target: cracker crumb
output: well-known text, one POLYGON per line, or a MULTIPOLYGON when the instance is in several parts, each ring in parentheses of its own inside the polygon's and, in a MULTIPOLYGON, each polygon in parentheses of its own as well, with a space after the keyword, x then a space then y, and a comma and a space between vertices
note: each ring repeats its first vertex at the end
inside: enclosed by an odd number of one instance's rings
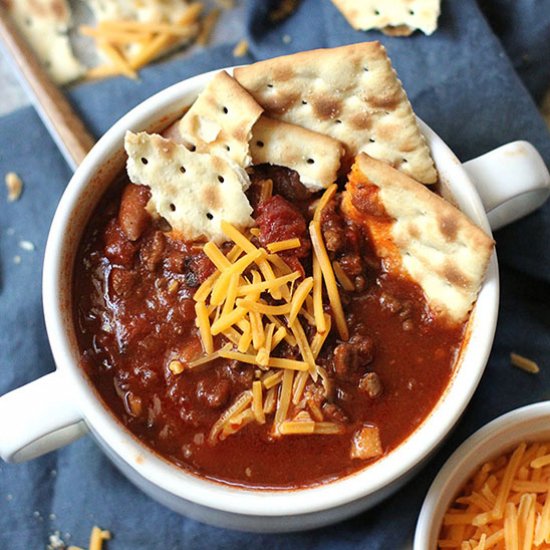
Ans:
POLYGON ((52 514, 49 514, 49 520, 51 521, 55 521, 57 518, 55 514, 54 513, 50 513, 52 514))
POLYGON ((5 500, 9 502, 13 500, 13 495, 11 494, 7 494, 5 498, 7 499, 5 500))
POLYGON ((23 240, 19 242, 19 247, 24 250, 30 252, 34 251, 35 249, 35 245, 30 241, 27 240, 23 240))
POLYGON ((13 263, 17 265, 21 263, 21 256, 17 255, 13 257, 13 263))
POLYGON ((7 188, 8 194, 8 202, 12 202, 17 201, 20 197, 22 193, 23 187, 23 183, 20 177, 14 172, 10 172, 5 175, 5 183, 7 188))
POLYGON ((270 18, 272 22, 277 22, 287 18, 294 12, 298 4, 298 0, 280 0, 279 5, 274 9, 270 13, 270 18))
POLYGON ((57 531, 50 535, 49 538, 49 543, 47 547, 47 550, 60 550, 65 549, 65 544, 61 537, 60 538, 60 533, 61 532, 57 531))
POLYGON ((15 233, 15 229, 11 227, 9 227, 8 229, 7 227, 6 234, 9 236, 13 236, 15 233))
POLYGON ((249 46, 248 42, 246 39, 242 39, 235 47, 233 51, 233 56, 236 57, 241 57, 245 56, 248 52, 249 46))
POLYGON ((250 467, 247 467, 245 470, 245 475, 250 478, 252 475, 252 471, 250 467))
POLYGON ((536 362, 532 360, 513 352, 510 355, 510 359, 512 366, 513 366, 532 374, 536 374, 540 372, 540 369, 536 362))
POLYGON ((290 44, 292 41, 292 37, 290 35, 286 34, 282 36, 282 42, 285 44, 290 44))

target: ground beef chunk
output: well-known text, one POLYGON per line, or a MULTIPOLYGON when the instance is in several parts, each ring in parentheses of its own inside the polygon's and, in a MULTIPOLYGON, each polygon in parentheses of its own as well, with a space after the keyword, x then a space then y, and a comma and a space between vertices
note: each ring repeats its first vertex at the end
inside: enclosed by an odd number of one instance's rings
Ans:
POLYGON ((383 391, 383 387, 380 378, 377 373, 373 372, 369 372, 364 375, 359 382, 358 386, 359 390, 367 394, 371 398, 375 398, 380 396, 383 391))
POLYGON ((140 250, 140 256, 142 261, 150 272, 154 272, 163 259, 163 254, 166 241, 164 233, 160 231, 155 231, 143 244, 140 250))
POLYGON ((203 404, 210 408, 220 408, 227 404, 231 390, 231 384, 227 379, 221 378, 214 380, 207 378, 198 382, 196 391, 197 399, 203 404))
POLYGON ((372 362, 374 355, 374 344, 372 338, 367 336, 355 335, 347 342, 341 343, 334 349, 333 356, 333 367, 336 377, 342 380, 353 381, 357 376, 363 372, 368 364, 372 362))
POLYGON ((185 282, 186 286, 193 288, 197 287, 209 277, 215 270, 215 266, 203 252, 200 252, 192 256, 187 257, 184 262, 183 271, 185 278, 185 282))
POLYGON ((292 203, 299 203, 309 200, 311 193, 301 182, 297 172, 288 168, 278 166, 266 165, 254 166, 254 172, 251 177, 253 183, 270 178, 273 182, 273 195, 280 195, 292 203))
POLYGON ((327 249, 331 252, 338 252, 346 246, 346 224, 339 211, 339 201, 332 199, 324 208, 321 215, 321 228, 327 249))
POLYGON ((322 408, 322 412, 325 419, 329 421, 340 423, 348 423, 348 417, 340 407, 333 403, 325 403, 322 408))
POLYGON ((345 274, 354 282, 355 291, 364 291, 366 282, 363 276, 364 270, 362 239, 360 231, 358 227, 350 221, 346 221, 341 214, 340 209, 339 200, 333 198, 322 211, 321 218, 321 227, 326 246, 331 258, 337 260, 345 274))
POLYGON ((137 244, 129 240, 125 233, 121 229, 116 219, 112 219, 108 224, 104 233, 104 238, 105 248, 104 250, 106 258, 115 265, 120 265, 128 268, 132 266, 135 253, 137 249, 137 244))
POLYGON ((133 271, 119 268, 114 268, 111 272, 109 281, 112 292, 119 297, 124 297, 130 294, 134 288, 137 282, 136 275, 133 271))

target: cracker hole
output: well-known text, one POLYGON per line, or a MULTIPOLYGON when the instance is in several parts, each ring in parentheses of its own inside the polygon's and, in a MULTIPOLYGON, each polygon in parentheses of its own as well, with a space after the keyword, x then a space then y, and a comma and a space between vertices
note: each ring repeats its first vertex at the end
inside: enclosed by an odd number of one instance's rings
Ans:
POLYGON ((306 100, 302 100, 302 105, 307 105, 308 103, 306 100))
POLYGON ((144 157, 142 157, 141 160, 142 164, 147 165, 148 163, 148 159, 144 157))
POLYGON ((261 148, 265 145, 263 141, 259 140, 256 143, 257 146, 261 148))
POLYGON ((380 15, 380 11, 377 9, 374 10, 374 15, 378 16, 380 15))
POLYGON ((226 150, 229 152, 231 149, 229 145, 226 145, 226 150))
POLYGON ((218 176, 218 180, 221 184, 222 183, 225 181, 223 176, 219 175, 218 176))
POLYGON ((402 163, 408 163, 408 159, 404 158, 402 159, 402 163))
POLYGON ((369 142, 371 143, 375 143, 375 139, 371 137, 370 139, 369 137, 369 142))
POLYGON ((369 68, 366 66, 363 67, 364 72, 369 72, 369 68))
POLYGON ((195 152, 196 150, 196 146, 193 144, 189 144, 188 143, 187 148, 190 152, 195 152))
POLYGON ((269 88, 273 88, 273 84, 267 84, 268 89, 269 88))
POLYGON ((185 174, 186 172, 186 170, 184 166, 180 166, 180 168, 179 169, 182 174, 185 174))
POLYGON ((337 124, 342 124, 342 120, 338 119, 336 119, 335 122, 337 124))
POLYGON ((311 158, 308 158, 307 161, 308 165, 309 163, 310 165, 315 163, 315 160, 311 158))
POLYGON ((410 15, 413 16, 415 15, 415 11, 412 9, 410 9, 409 12, 410 15))
POLYGON ((25 20, 25 24, 28 26, 32 26, 32 19, 30 18, 26 18, 25 20))
POLYGON ((170 203, 169 207, 172 212, 175 212, 176 211, 176 207, 175 204, 171 203, 170 203))
POLYGON ((228 108, 224 106, 222 110, 223 110, 224 114, 228 114, 228 108))
POLYGON ((214 216, 209 212, 206 215, 206 217, 210 220, 212 220, 214 216))

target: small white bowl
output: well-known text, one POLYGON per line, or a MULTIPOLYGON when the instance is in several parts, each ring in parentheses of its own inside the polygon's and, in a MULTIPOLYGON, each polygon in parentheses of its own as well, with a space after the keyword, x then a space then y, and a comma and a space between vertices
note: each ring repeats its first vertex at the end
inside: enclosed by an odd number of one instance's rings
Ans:
POLYGON ((414 550, 436 550, 443 517, 453 500, 471 476, 482 464, 511 450, 523 441, 532 442, 546 440, 550 440, 550 400, 519 408, 497 418, 470 436, 449 458, 433 482, 427 494, 418 519, 413 546, 414 550))

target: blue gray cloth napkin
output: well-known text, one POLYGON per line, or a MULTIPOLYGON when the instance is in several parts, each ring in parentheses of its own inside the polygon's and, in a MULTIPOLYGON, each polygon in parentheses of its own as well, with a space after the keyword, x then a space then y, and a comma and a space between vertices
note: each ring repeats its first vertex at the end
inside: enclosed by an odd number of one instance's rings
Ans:
MULTIPOLYGON (((461 422, 438 454, 411 483, 377 507, 341 524, 309 532, 283 535, 255 535, 209 527, 180 516, 162 507, 137 490, 112 466, 89 436, 59 451, 22 465, 0 464, 0 550, 42 549, 56 530, 67 542, 84 546, 94 523, 114 531, 108 550, 264 548, 399 550, 411 538, 424 494, 440 466, 461 441, 486 422, 513 408, 550 398, 550 203, 537 212, 495 234, 501 270, 502 295, 496 340, 484 377, 461 422), (542 372, 535 376, 510 367, 509 352, 514 350, 539 362, 542 372)), ((443 0, 439 28, 430 38, 417 33, 408 38, 388 38, 377 32, 354 32, 329 0, 303 0, 294 15, 273 27, 267 15, 274 2, 249 0, 245 13, 250 56, 236 60, 232 55, 233 43, 145 69, 139 84, 121 78, 76 87, 69 95, 91 131, 98 136, 127 110, 163 87, 207 70, 301 50, 378 39, 385 44, 417 113, 445 140, 463 161, 469 159, 516 138, 532 141, 550 165, 550 136, 532 100, 550 85, 550 10, 548 0, 484 0, 482 4, 491 26, 474 0, 443 0)), ((9 391, 55 369, 45 333, 41 304, 41 269, 48 228, 57 204, 71 173, 35 113, 29 107, 0 119, 0 175, 15 170, 26 182, 23 197, 11 205, 0 197, 0 394, 9 391)))

